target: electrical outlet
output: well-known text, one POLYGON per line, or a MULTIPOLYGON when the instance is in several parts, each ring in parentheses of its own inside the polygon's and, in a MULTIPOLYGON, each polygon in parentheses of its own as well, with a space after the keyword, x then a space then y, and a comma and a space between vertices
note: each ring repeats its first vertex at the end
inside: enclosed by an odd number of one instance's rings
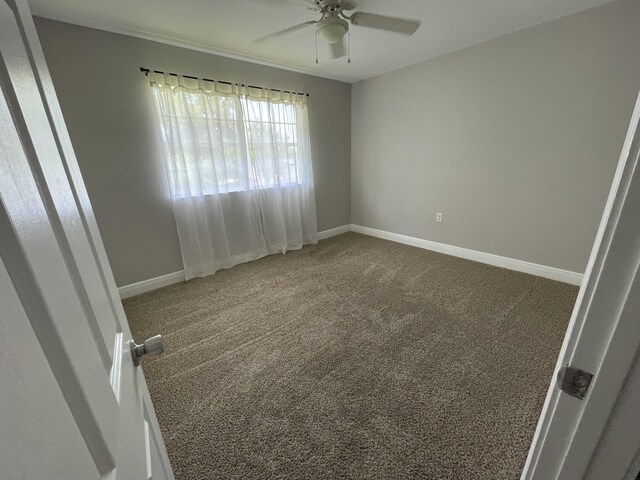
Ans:
POLYGON ((443 213, 436 213, 436 222, 440 223, 443 222, 443 213))

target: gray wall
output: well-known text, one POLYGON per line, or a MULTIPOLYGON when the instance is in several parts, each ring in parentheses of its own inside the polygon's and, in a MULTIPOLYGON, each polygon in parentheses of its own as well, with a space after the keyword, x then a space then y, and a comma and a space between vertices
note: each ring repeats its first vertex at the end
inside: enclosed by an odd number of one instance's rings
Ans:
POLYGON ((625 0, 584 11, 352 85, 352 223, 578 272, 584 271, 640 85, 640 1, 625 0), (444 223, 435 223, 435 212, 444 212, 444 223))
POLYGON ((176 229, 147 79, 139 70, 140 66, 240 83, 246 83, 309 93, 309 116, 319 231, 350 223, 350 85, 339 82, 217 56, 140 39, 43 19, 36 18, 36 25, 72 141, 94 210, 116 281, 121 286, 183 269, 176 229))

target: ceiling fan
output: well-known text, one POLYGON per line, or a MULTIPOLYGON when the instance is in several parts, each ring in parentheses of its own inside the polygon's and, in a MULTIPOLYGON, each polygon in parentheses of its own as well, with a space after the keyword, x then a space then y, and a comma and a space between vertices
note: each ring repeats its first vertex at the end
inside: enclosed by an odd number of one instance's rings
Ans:
POLYGON ((350 24, 408 35, 412 35, 419 28, 421 21, 405 19, 356 11, 349 15, 345 13, 356 9, 355 5, 346 0, 309 0, 312 5, 309 9, 321 13, 321 19, 306 22, 257 38, 254 42, 261 42, 283 36, 311 25, 316 27, 316 64, 317 62, 317 36, 321 37, 329 44, 331 57, 335 59, 345 56, 345 37, 349 31, 350 24))

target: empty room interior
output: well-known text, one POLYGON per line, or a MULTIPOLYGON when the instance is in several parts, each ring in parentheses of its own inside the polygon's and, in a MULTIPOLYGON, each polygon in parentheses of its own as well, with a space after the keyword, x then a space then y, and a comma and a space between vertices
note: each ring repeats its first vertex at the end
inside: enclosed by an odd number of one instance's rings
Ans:
POLYGON ((250 0, 196 1, 2 0, 3 157, 1 189, 3 319, 1 425, 0 456, 8 479, 488 479, 635 479, 640 469, 640 439, 632 437, 626 476, 608 476, 602 462, 629 421, 621 421, 638 371, 629 369, 611 401, 620 417, 605 416, 589 448, 558 439, 570 409, 603 408, 606 388, 595 367, 612 365, 611 349, 590 347, 586 338, 601 338, 604 346, 635 337, 620 328, 605 339, 604 326, 624 323, 594 316, 613 297, 614 275, 622 282, 633 262, 615 260, 617 252, 638 253, 622 226, 636 190, 620 186, 632 177, 634 108, 640 87, 640 2, 636 0, 429 0, 250 0), (558 447, 585 452, 584 468, 564 461, 558 475, 543 474, 558 447), (38 353, 28 363, 24 351, 38 353))

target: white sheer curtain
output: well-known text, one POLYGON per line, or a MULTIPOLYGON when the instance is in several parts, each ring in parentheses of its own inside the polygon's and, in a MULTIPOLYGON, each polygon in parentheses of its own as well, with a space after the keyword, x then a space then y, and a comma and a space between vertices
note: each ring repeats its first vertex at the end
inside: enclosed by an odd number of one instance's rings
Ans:
POLYGON ((241 87, 150 73, 151 83, 164 151, 165 165, 172 195, 186 278, 210 275, 218 270, 273 253, 301 248, 303 244, 317 243, 317 229, 306 100, 304 96, 241 87))

